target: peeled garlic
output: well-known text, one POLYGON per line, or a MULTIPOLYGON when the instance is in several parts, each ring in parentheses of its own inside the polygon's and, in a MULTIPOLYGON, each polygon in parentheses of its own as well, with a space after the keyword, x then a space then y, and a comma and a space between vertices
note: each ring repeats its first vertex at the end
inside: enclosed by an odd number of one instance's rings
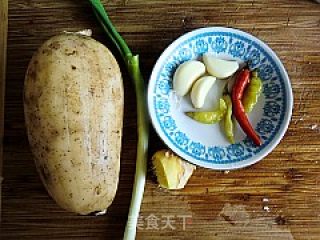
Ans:
POLYGON ((206 96, 208 95, 209 91, 215 82, 216 81, 216 77, 210 76, 204 76, 199 79, 193 84, 190 96, 191 96, 191 101, 195 108, 199 108, 203 107, 205 100, 206 96))
POLYGON ((206 69, 204 64, 202 62, 194 60, 192 60, 184 63, 179 66, 176 71, 173 78, 173 88, 178 96, 183 96, 187 94, 191 88, 194 82, 205 73, 206 69))
POLYGON ((208 73, 220 79, 224 79, 231 76, 232 75, 239 69, 239 65, 237 61, 230 61, 219 59, 207 53, 208 54, 204 54, 203 59, 203 61, 207 69, 208 73))
POLYGON ((152 161, 159 185, 164 188, 171 189, 180 189, 184 188, 184 187, 191 176, 193 172, 196 167, 193 165, 183 160, 179 157, 174 154, 170 151, 166 150, 160 150, 155 153, 152 158, 152 161))

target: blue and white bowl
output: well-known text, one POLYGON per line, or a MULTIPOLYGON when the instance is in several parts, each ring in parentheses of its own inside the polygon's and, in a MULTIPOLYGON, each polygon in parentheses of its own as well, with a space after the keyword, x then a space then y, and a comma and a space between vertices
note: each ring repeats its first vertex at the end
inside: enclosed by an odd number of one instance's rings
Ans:
MULTIPOLYGON (((291 118, 293 102, 292 88, 286 70, 277 56, 267 45, 252 35, 235 29, 218 27, 211 27, 196 30, 188 33, 175 40, 162 54, 155 65, 150 78, 148 89, 148 107, 153 126, 160 137, 175 153, 192 163, 207 168, 222 170, 241 168, 255 163, 263 158, 275 148, 285 134, 291 118), (250 69, 258 68, 260 76, 263 81, 263 91, 258 103, 249 115, 250 121, 261 138, 263 143, 260 147, 255 146, 242 131, 239 126, 235 124, 235 144, 230 144, 226 138, 220 124, 208 125, 199 123, 187 117, 184 113, 188 111, 195 111, 188 96, 178 99, 174 93, 172 87, 173 75, 176 69, 181 63, 193 59, 200 59, 203 54, 209 52, 222 59, 231 59, 236 60, 240 63, 250 61, 250 69)), ((207 110, 215 108, 222 93, 225 80, 219 80, 210 91, 203 109, 207 110)))

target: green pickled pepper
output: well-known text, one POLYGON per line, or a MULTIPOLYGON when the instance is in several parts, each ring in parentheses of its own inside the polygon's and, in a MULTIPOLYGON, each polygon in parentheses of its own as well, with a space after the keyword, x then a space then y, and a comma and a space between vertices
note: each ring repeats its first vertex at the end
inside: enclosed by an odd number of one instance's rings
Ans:
POLYGON ((244 95, 242 101, 244 108, 246 113, 250 113, 258 101, 258 99, 261 93, 262 89, 262 82, 259 76, 258 75, 257 71, 253 71, 252 73, 252 77, 244 93, 244 95))
POLYGON ((186 112, 186 115, 193 119, 194 120, 200 123, 207 124, 214 124, 222 120, 227 110, 227 106, 225 101, 221 98, 219 102, 219 109, 218 109, 214 111, 196 112, 186 112))
POLYGON ((234 138, 233 126, 232 113, 232 101, 230 96, 226 94, 226 95, 223 96, 223 98, 226 104, 227 108, 226 114, 225 114, 223 123, 225 124, 223 125, 225 134, 230 143, 235 143, 234 138))

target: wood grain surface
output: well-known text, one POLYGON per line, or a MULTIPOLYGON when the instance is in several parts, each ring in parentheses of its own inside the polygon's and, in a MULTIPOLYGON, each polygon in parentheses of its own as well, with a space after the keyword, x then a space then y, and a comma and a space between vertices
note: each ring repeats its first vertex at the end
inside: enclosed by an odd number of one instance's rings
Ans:
MULTIPOLYGON (((223 239, 230 240, 287 239, 316 240, 320 238, 320 107, 320 4, 306 0, 293 1, 289 0, 233 0, 227 1, 197 0, 145 1, 141 0, 103 1, 112 20, 134 51, 140 54, 144 77, 148 79, 153 65, 164 48, 183 33, 200 27, 213 26, 227 26, 241 29, 258 37, 270 45, 282 60, 290 76, 294 94, 294 109, 291 123, 285 136, 277 148, 263 160, 248 168, 227 172, 214 171, 198 168, 185 189, 178 191, 166 191, 158 188, 151 173, 148 177, 138 230, 137 239, 223 239)), ((136 144, 136 112, 133 88, 123 67, 125 87, 125 114, 120 183, 115 201, 105 216, 78 216, 61 210, 47 194, 36 172, 26 137, 23 114, 22 93, 24 74, 33 52, 49 37, 64 30, 75 31, 92 27, 96 39, 100 40, 116 53, 98 25, 85 0, 10 0, 9 8, 8 61, 5 112, 3 214, 0 239, 11 240, 28 239, 121 239, 126 221, 131 194, 135 162, 136 144)), ((153 131, 150 140, 150 154, 164 146, 153 131)))
POLYGON ((6 0, 2 0, 0 3, 0 223, 1 221, 1 214, 2 202, 1 204, 2 196, 1 198, 2 192, 2 183, 3 177, 2 178, 3 157, 3 140, 2 142, 4 131, 4 95, 5 91, 6 63, 7 39, 8 19, 8 1, 6 0))

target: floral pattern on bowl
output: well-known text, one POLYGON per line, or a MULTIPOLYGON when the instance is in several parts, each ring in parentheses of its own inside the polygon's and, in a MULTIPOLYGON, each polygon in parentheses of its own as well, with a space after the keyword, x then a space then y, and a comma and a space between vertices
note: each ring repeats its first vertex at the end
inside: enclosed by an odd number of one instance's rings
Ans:
POLYGON ((163 53, 155 65, 150 79, 148 91, 148 107, 153 126, 164 142, 175 152, 183 158, 197 165, 214 169, 233 169, 248 166, 258 161, 268 154, 281 140, 288 126, 291 116, 293 100, 290 82, 287 74, 281 62, 274 52, 265 44, 253 36, 241 31, 229 28, 213 28, 200 29, 190 32, 173 42, 163 53), (255 111, 249 116, 257 132, 263 140, 263 144, 259 147, 255 146, 239 129, 235 144, 231 144, 223 137, 223 133, 218 126, 201 126, 186 117, 184 112, 193 108, 187 98, 182 99, 181 107, 176 101, 172 87, 172 80, 175 70, 181 63, 193 59, 199 59, 207 51, 221 58, 232 59, 242 62, 248 61, 250 68, 259 68, 259 74, 263 81, 263 91, 260 102, 260 110, 255 111))

